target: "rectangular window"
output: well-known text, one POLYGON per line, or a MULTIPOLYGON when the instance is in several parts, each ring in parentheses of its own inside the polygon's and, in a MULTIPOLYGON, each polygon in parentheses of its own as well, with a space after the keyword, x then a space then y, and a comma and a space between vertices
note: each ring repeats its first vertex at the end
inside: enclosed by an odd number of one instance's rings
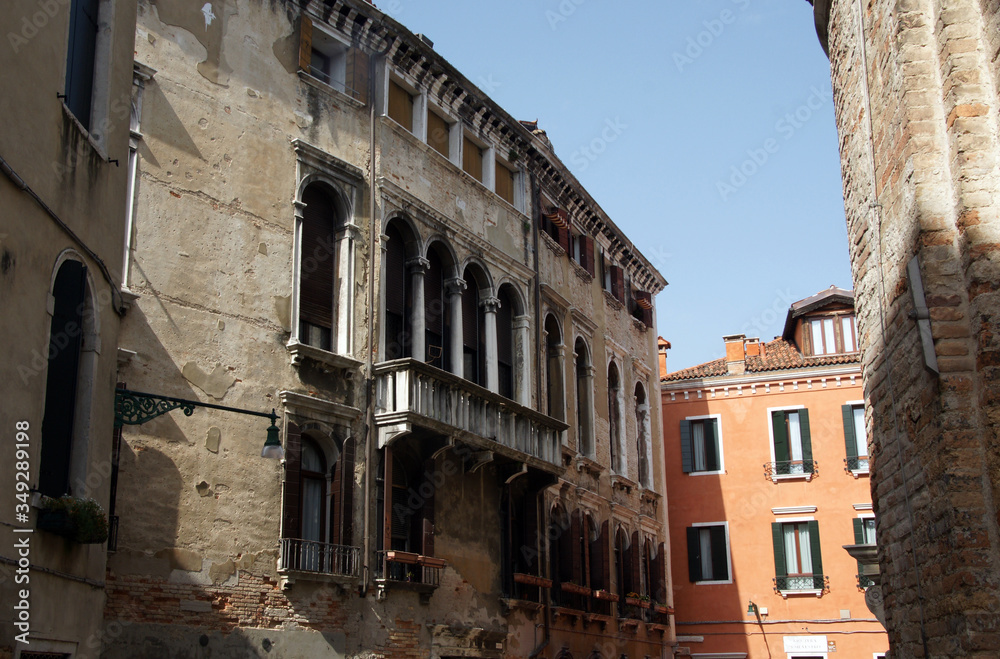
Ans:
POLYGON ((483 180, 483 149, 467 137, 463 137, 463 170, 482 183, 483 180))
POLYGON ((815 356, 855 352, 858 350, 854 315, 845 315, 847 316, 816 317, 806 320, 803 324, 803 330, 808 340, 808 346, 804 349, 807 354, 815 356))
POLYGON ((776 589, 781 591, 824 590, 824 582, 818 525, 816 521, 773 523, 772 528, 775 561, 776 589))
POLYGON ((687 528, 687 537, 689 568, 689 577, 692 583, 717 582, 730 582, 728 528, 726 524, 707 524, 694 526, 687 528))
POLYGON ((427 143, 436 151, 446 158, 450 158, 450 124, 433 111, 429 111, 427 117, 427 143))
POLYGON ((93 96, 96 49, 97 45, 99 0, 73 0, 70 12, 70 22, 65 85, 66 104, 85 129, 90 130, 92 100, 93 96))
POLYGON ((515 200, 514 194, 515 176, 514 172, 509 169, 497 158, 495 170, 495 193, 510 204, 514 206, 515 200))
POLYGON ((847 469, 853 472, 867 472, 869 468, 867 441, 863 404, 847 404, 842 406, 843 425, 844 429, 846 451, 847 469))
MULTIPOLYGON (((874 517, 866 517, 852 519, 854 534, 854 544, 876 544, 876 540, 875 521, 874 517)), ((858 560, 857 565, 858 584, 862 588, 866 588, 875 584, 870 577, 864 574, 864 565, 858 560)))
POLYGON ((722 470, 722 455, 719 431, 719 421, 716 417, 702 419, 685 419, 680 422, 682 462, 683 473, 704 472, 718 472, 722 470))
POLYGON ((843 344, 844 352, 853 352, 857 351, 857 347, 855 327, 855 316, 841 317, 841 331, 843 339, 843 344))
POLYGON ((413 112, 414 102, 413 95, 396 82, 390 79, 389 86, 388 111, 388 116, 410 132, 413 132, 413 112))
POLYGON ((810 475, 814 472, 808 411, 803 409, 771 411, 772 445, 774 453, 772 476, 787 476, 810 475))

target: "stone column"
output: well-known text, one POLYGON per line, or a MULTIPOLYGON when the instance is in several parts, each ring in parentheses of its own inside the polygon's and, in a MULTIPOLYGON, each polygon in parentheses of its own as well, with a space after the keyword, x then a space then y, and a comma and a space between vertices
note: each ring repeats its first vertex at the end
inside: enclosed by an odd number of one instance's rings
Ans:
POLYGON ((447 280, 446 285, 451 322, 451 357, 450 372, 464 378, 464 358, 462 304, 462 295, 468 284, 461 278, 454 278, 447 280))
POLYGON ((354 308, 354 296, 355 242, 360 233, 360 228, 351 223, 338 229, 336 237, 336 299, 335 324, 332 341, 336 353, 350 356, 353 352, 354 308))
POLYGON ((427 259, 420 257, 415 257, 406 261, 406 263, 412 278, 411 284, 412 288, 412 314, 410 320, 411 340, 411 356, 415 359, 422 362, 427 361, 426 348, 426 315, 424 286, 425 276, 430 264, 427 259))
POLYGON ((500 299, 491 296, 483 299, 480 304, 484 310, 485 322, 485 338, 486 386, 491 392, 499 393, 498 361, 497 330, 497 312, 500 307, 500 299))
POLYGON ((515 342, 514 346, 515 382, 515 398, 518 403, 526 407, 531 407, 530 355, 528 347, 530 343, 529 327, 530 315, 522 315, 515 317, 513 325, 515 342))

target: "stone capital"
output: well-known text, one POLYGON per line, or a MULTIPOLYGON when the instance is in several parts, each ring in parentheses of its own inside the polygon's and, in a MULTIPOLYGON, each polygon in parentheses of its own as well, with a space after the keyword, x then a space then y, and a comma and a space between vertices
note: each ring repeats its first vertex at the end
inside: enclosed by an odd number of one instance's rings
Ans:
POLYGON ((462 278, 457 277, 448 279, 445 282, 445 290, 449 296, 457 296, 462 294, 468 286, 467 282, 462 278))
POLYGON ((417 256, 406 260, 405 264, 412 274, 425 274, 429 268, 430 264, 429 260, 425 258, 417 256))
POLYGON ((501 305, 499 298, 492 296, 483 298, 480 302, 480 306, 484 309, 485 313, 494 314, 500 309, 501 305))

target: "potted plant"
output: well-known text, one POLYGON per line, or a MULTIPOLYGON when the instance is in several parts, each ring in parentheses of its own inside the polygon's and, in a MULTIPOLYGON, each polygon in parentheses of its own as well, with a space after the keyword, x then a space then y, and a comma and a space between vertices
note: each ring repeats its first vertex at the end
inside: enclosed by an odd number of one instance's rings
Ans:
POLYGON ((81 499, 69 496, 64 496, 59 498, 48 498, 43 501, 43 507, 39 510, 37 524, 39 529, 61 535, 80 544, 100 544, 107 541, 109 528, 107 519, 101 506, 92 499, 81 499))

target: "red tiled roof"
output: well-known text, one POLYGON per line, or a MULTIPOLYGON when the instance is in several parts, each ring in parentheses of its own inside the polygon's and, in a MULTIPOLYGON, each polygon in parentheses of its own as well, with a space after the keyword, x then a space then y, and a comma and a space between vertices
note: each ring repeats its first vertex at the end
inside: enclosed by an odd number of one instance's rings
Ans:
MULTIPOLYGON (((763 345, 764 357, 750 356, 746 358, 746 373, 755 373, 830 365, 856 363, 860 363, 860 353, 853 353, 807 357, 803 356, 793 344, 780 337, 763 345)), ((677 381, 728 375, 728 371, 725 358, 720 358, 697 366, 667 374, 661 381, 677 381)))

